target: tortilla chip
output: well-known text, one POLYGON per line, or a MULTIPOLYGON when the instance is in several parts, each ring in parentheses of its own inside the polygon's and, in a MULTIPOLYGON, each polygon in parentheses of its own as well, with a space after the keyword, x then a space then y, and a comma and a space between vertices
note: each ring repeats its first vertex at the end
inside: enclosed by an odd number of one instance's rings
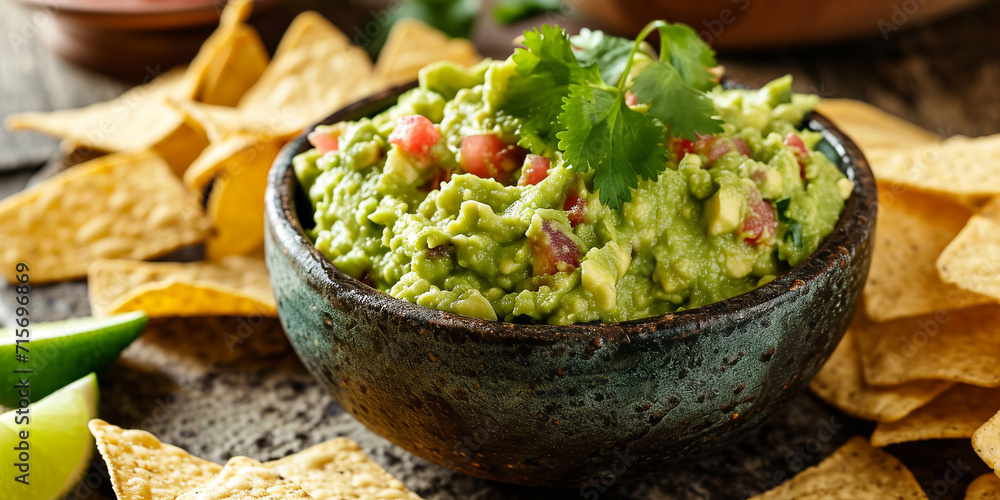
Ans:
POLYGON ((305 500, 313 498, 309 495, 297 484, 281 477, 278 473, 255 460, 245 457, 234 457, 228 461, 226 465, 214 479, 180 496, 177 500, 293 500, 305 500))
POLYGON ((184 263, 162 262, 158 263, 117 260, 96 261, 90 268, 88 275, 88 290, 92 312, 96 317, 143 309, 149 317, 181 316, 212 316, 221 315, 244 316, 276 316, 275 302, 263 260, 234 256, 215 262, 202 262, 184 263))
POLYGON ((352 45, 344 34, 316 12, 305 12, 297 16, 280 42, 274 58, 255 85, 248 90, 234 109, 173 99, 170 104, 201 125, 213 141, 241 133, 273 138, 287 138, 298 134, 301 130, 326 116, 340 107, 358 98, 381 89, 380 85, 371 81, 372 64, 367 54, 361 49, 352 45))
POLYGON ((266 131, 257 130, 255 124, 244 122, 243 113, 236 107, 211 105, 190 101, 167 98, 167 105, 176 113, 180 114, 203 130, 211 144, 225 141, 235 135, 256 136, 267 138, 279 137, 288 138, 294 137, 297 133, 285 131, 279 135, 271 134, 266 131))
POLYGON ((162 443, 150 433, 139 430, 125 430, 95 418, 89 422, 89 428, 96 440, 98 449, 106 464, 114 491, 119 500, 174 500, 180 495, 209 481, 223 469, 219 465, 191 455, 182 449, 168 444, 162 443))
POLYGON ((267 177, 272 163, 283 145, 283 141, 269 141, 261 143, 256 143, 221 163, 224 169, 213 185, 208 201, 207 212, 216 230, 206 243, 206 257, 211 260, 217 260, 230 255, 244 255, 262 247, 264 239, 264 200, 267 177))
POLYGON ((879 179, 965 201, 969 198, 985 198, 1000 195, 1000 142, 1000 135, 975 138, 956 136, 939 143, 927 145, 896 153, 878 165, 874 172, 879 179))
POLYGON ((958 234, 972 215, 968 209, 951 201, 908 189, 891 186, 880 186, 878 222, 871 265, 864 291, 865 312, 875 321, 885 321, 897 318, 927 314, 942 309, 954 309, 991 302, 989 298, 962 289, 954 285, 944 283, 939 276, 936 264, 939 255, 958 234))
POLYGON ((950 387, 952 383, 937 381, 917 381, 890 387, 874 387, 865 382, 858 353, 850 330, 844 337, 830 358, 810 383, 810 387, 820 398, 851 416, 871 420, 888 422, 902 419, 918 408, 923 406, 950 387))
POLYGON ((848 99, 824 99, 817 108, 818 112, 826 116, 847 134, 862 150, 870 163, 878 163, 895 152, 940 141, 940 136, 886 112, 879 108, 865 102, 848 99))
POLYGON ((300 452, 266 464, 298 484, 316 500, 388 499, 386 498, 419 500, 420 498, 368 457, 355 442, 345 438, 336 438, 314 446, 300 452))
MULTIPOLYGON (((89 148, 110 152, 138 151, 156 147, 162 141, 180 128, 190 126, 183 118, 166 105, 167 96, 177 95, 183 80, 184 68, 175 68, 146 84, 132 88, 114 99, 77 109, 16 114, 8 116, 4 123, 10 130, 32 130, 72 141, 89 148)), ((186 165, 181 163, 170 163, 175 172, 182 172, 186 165)), ((182 133, 198 135, 198 130, 190 130, 182 133)), ((197 149, 199 144, 191 144, 190 149, 197 149)), ((164 159, 173 160, 173 154, 164 159)))
POLYGON ((220 18, 219 26, 204 43, 188 68, 176 97, 196 100, 209 104, 232 106, 236 104, 245 91, 257 80, 268 62, 267 52, 255 30, 244 23, 251 13, 253 3, 248 0, 235 0, 227 2, 220 18))
POLYGON ((471 41, 464 39, 453 39, 444 33, 418 20, 411 18, 403 18, 394 24, 380 53, 374 69, 375 77, 387 86, 405 83, 417 79, 419 70, 426 65, 437 61, 448 60, 463 66, 473 66, 482 59, 471 41))
MULTIPOLYGON (((282 59, 303 51, 317 50, 321 52, 333 51, 335 52, 357 48, 350 41, 348 37, 322 15, 314 11, 305 11, 296 16, 283 35, 275 52, 275 60, 282 59)), ((273 72, 271 77, 281 76, 280 72, 273 72)))
POLYGON ((269 61, 268 53, 256 30, 249 26, 239 26, 233 34, 230 43, 221 48, 220 61, 208 69, 200 93, 195 97, 199 101, 208 104, 227 106, 235 106, 250 87, 254 85, 265 70, 269 61))
POLYGON ((958 235, 943 251, 937 261, 937 269, 942 280, 966 290, 1000 301, 1000 197, 997 197, 978 214, 972 217, 958 235))
POLYGON ((1000 412, 998 412, 978 428, 972 437, 972 444, 974 449, 983 461, 995 471, 1000 476, 1000 412))
POLYGON ((862 360, 866 381, 874 385, 895 385, 918 380, 942 380, 966 383, 983 387, 1000 387, 1000 344, 997 340, 997 333, 1000 328, 1000 305, 982 305, 953 311, 945 310, 918 317, 900 319, 882 323, 874 323, 862 314, 857 314, 851 328, 862 360))
POLYGON ((255 161, 260 161, 261 157, 271 157, 271 162, 285 142, 284 139, 269 139, 247 134, 237 134, 218 141, 206 148, 185 173, 183 181, 190 187, 199 192, 205 190, 209 183, 221 173, 242 171, 244 164, 255 161))
POLYGON ((979 426, 995 414, 1000 407, 1000 389, 990 389, 960 384, 946 391, 926 405, 916 410, 901 420, 894 422, 880 422, 871 437, 872 446, 882 447, 897 443, 935 439, 970 438, 979 426))
POLYGON ((843 499, 847 500, 926 499, 924 492, 910 471, 893 456, 879 449, 871 447, 863 437, 853 437, 838 450, 818 464, 803 471, 771 491, 756 496, 751 500, 768 500, 843 499))
POLYGON ((1000 478, 995 474, 984 474, 970 483, 966 491, 965 500, 1000 500, 1000 478))
POLYGON ((280 42, 274 58, 258 82, 247 92, 238 105, 248 120, 258 129, 271 131, 277 137, 283 131, 298 131, 329 114, 350 101, 374 90, 366 88, 363 82, 371 74, 372 66, 369 56, 363 50, 352 45, 345 35, 317 12, 304 12, 296 17, 280 42))
MULTIPOLYGON (((17 262, 25 262, 30 266, 32 283, 41 283, 82 277, 92 261, 104 258, 149 259, 201 241, 207 237, 209 225, 194 194, 185 188, 163 161, 152 152, 112 154, 81 164, 0 202, 0 265, 12 270, 17 262)), ((13 279, 13 273, 6 273, 7 279, 13 279)))
MULTIPOLYGON (((189 166, 200 154, 202 150, 209 146, 210 142, 205 130, 196 121, 184 118, 183 123, 152 146, 151 150, 158 154, 169 165, 176 176, 181 178, 189 166)), ((177 113, 172 109, 170 112, 177 113)))

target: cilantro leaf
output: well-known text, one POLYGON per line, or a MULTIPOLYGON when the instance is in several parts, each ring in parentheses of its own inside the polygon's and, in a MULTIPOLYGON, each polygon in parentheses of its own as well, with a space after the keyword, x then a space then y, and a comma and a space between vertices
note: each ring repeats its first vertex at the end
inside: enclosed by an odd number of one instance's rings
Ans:
POLYGON ((684 81, 696 89, 702 91, 710 89, 716 84, 711 80, 714 76, 706 69, 717 65, 714 52, 709 45, 705 43, 691 27, 678 23, 673 24, 665 24, 659 27, 659 31, 661 39, 661 62, 669 58, 670 63, 680 74, 684 81))
POLYGON ((787 211, 789 207, 791 202, 791 198, 784 198, 776 201, 775 207, 779 222, 788 222, 791 220, 787 215, 787 211))
POLYGON ((653 21, 642 30, 634 42, 610 36, 601 32, 585 30, 571 39, 560 27, 547 25, 524 33, 524 47, 511 56, 515 73, 509 80, 503 110, 522 122, 518 132, 525 142, 538 143, 538 139, 556 141, 570 166, 580 172, 594 171, 593 183, 602 203, 616 210, 632 199, 631 190, 636 188, 640 179, 655 179, 666 168, 665 133, 694 140, 697 135, 723 132, 713 102, 701 91, 711 86, 711 75, 705 68, 715 65, 714 52, 687 26, 653 21), (633 81, 631 89, 640 102, 649 104, 647 112, 637 111, 626 105, 625 95, 628 77, 645 38, 659 29, 664 49, 659 59, 648 64, 633 81))
POLYGON ((797 248, 802 248, 802 225, 796 220, 791 220, 788 224, 786 233, 784 238, 785 242, 789 242, 797 248))
POLYGON ((577 59, 582 65, 596 64, 600 71, 603 81, 610 85, 615 85, 619 78, 626 68, 634 41, 609 35, 601 31, 583 28, 578 35, 569 37, 577 59))
POLYGON ((543 25, 540 31, 536 29, 524 33, 524 48, 516 50, 512 56, 517 74, 510 79, 508 92, 503 107, 505 111, 522 120, 523 133, 534 133, 554 140, 563 99, 569 92, 569 84, 590 81, 600 81, 597 66, 581 67, 574 54, 567 33, 557 26, 543 25))
POLYGON ((559 116, 559 121, 565 129, 557 134, 560 148, 564 151, 565 158, 577 171, 584 172, 595 170, 594 184, 601 202, 614 210, 631 200, 631 190, 637 187, 639 178, 654 179, 666 168, 666 153, 663 143, 663 127, 652 117, 629 108, 620 89, 602 83, 594 84, 574 84, 570 86, 570 93, 564 100, 563 112, 559 116))
POLYGON ((631 90, 636 96, 639 102, 649 104, 648 113, 668 126, 669 132, 674 136, 695 140, 698 134, 704 135, 722 132, 721 121, 715 117, 716 111, 712 100, 706 95, 686 83, 677 68, 659 61, 648 64, 634 80, 631 90))

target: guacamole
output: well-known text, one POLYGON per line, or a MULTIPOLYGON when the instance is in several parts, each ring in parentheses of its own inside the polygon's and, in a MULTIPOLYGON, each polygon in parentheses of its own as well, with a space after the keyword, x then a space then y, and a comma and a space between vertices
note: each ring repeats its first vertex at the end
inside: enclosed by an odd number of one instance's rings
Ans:
POLYGON ((704 305, 752 290, 806 259, 833 230, 854 185, 822 154, 814 150, 820 134, 796 128, 819 98, 790 92, 791 77, 782 77, 756 90, 724 90, 720 85, 707 92, 722 122, 722 133, 689 139, 665 137, 667 168, 655 179, 640 180, 620 210, 603 205, 594 189, 594 171, 581 173, 567 162, 555 141, 519 135, 521 121, 503 112, 508 80, 515 71, 509 59, 466 69, 443 63, 424 68, 419 87, 402 94, 394 107, 371 118, 319 128, 309 136, 316 148, 294 157, 294 169, 314 208, 315 227, 309 230, 317 248, 339 269, 390 295, 427 307, 490 320, 567 324, 596 321, 612 322, 642 318, 704 305))

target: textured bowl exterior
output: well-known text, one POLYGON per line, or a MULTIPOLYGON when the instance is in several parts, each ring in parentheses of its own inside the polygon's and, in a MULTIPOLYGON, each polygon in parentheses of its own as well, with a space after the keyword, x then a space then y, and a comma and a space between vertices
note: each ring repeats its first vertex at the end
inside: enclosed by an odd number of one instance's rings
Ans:
MULTIPOLYGON (((612 473, 617 481, 657 472, 673 462, 729 444, 751 430, 807 384, 845 333, 869 269, 877 204, 875 180, 858 148, 821 116, 812 115, 806 125, 825 134, 826 145, 842 158, 841 166, 857 183, 837 228, 813 256, 778 279, 749 293, 688 311, 624 323, 563 326, 513 324, 480 320, 421 307, 377 291, 335 269, 311 244, 296 217, 296 206, 308 208, 290 167, 293 156, 309 148, 303 136, 287 146, 271 169, 266 196, 266 257, 282 323, 300 358, 348 412, 375 432, 420 457, 475 476, 529 485, 578 486, 612 473)), ((399 93, 397 88, 338 111, 323 123, 357 119, 390 106, 399 93)))

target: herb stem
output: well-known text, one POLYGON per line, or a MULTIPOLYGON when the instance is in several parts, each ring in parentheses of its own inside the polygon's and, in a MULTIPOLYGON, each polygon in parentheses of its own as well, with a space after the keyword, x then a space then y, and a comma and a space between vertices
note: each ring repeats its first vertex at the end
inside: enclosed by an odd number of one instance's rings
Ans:
MULTIPOLYGON (((618 81, 616 86, 619 90, 624 91, 625 84, 634 62, 634 56, 638 51, 642 43, 654 29, 655 30, 669 26, 664 20, 655 20, 646 25, 636 38, 628 57, 626 65, 618 81)), ((661 50, 660 61, 664 60, 664 54, 661 50)))

